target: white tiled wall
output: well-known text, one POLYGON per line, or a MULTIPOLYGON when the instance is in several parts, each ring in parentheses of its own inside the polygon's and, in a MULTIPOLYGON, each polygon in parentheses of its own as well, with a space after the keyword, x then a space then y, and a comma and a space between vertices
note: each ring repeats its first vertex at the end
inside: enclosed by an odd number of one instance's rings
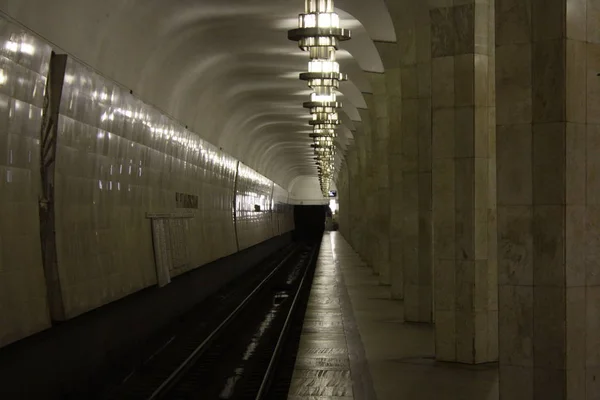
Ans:
POLYGON ((40 193, 39 155, 41 118, 45 86, 51 52, 51 48, 16 26, 0 19, 0 347, 26 336, 49 327, 50 323, 41 253, 38 208, 38 197, 40 193))
MULTIPOLYGON (((179 220, 185 233, 187 253, 187 265, 171 272, 176 275, 236 252, 235 232, 232 209, 237 161, 122 89, 70 58, 68 62, 60 113, 56 196, 57 200, 57 240, 59 269, 67 318, 74 316, 156 283, 150 222, 146 213, 190 213, 192 218, 179 220), (176 208, 177 192, 199 197, 198 208, 176 208)), ((240 251, 274 236, 271 211, 273 182, 240 163, 237 187, 237 222, 240 251), (261 212, 254 211, 255 204, 261 205, 261 212)), ((287 220, 282 229, 293 229, 287 220)))
MULTIPOLYGON (((174 276, 237 251, 233 207, 236 192, 239 249, 243 249, 293 229, 293 209, 286 204, 287 192, 247 166, 240 164, 237 193, 235 187, 237 161, 120 87, 76 61, 68 59, 58 125, 58 144, 56 168, 56 233, 59 276, 66 318, 71 318, 156 283, 156 274, 149 214, 188 215, 178 225, 184 233, 184 263, 170 273, 174 276), (198 197, 197 208, 178 208, 176 193, 198 197), (254 211, 255 204, 260 205, 261 211, 254 211)), ((39 145, 43 99, 51 51, 48 45, 0 19, 0 347, 50 326, 40 242, 38 200, 40 190, 39 145)))
POLYGON ((235 252, 235 243, 231 209, 236 162, 159 112, 70 58, 68 62, 61 108, 57 179, 58 258, 67 316, 73 316, 131 293, 156 282, 150 224, 146 213, 161 213, 192 212, 193 218, 185 221, 189 269, 235 252), (199 196, 199 209, 176 209, 176 192, 199 196))
POLYGON ((288 192, 280 186, 274 183, 273 196, 273 215, 272 222, 274 235, 280 235, 286 232, 288 232, 294 229, 294 224, 293 205, 288 204, 289 198, 288 192))
POLYGON ((273 236, 271 219, 271 215, 273 183, 269 180, 248 167, 240 163, 236 195, 237 207, 237 230, 240 250, 250 247, 263 241, 273 236), (260 211, 255 211, 255 205, 260 205, 260 211))

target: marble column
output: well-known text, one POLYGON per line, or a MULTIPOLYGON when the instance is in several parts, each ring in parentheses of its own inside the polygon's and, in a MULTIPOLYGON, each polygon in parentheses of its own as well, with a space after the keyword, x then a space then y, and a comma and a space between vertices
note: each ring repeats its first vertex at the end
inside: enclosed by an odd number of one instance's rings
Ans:
POLYGON ((495 231, 495 203, 489 199, 495 194, 490 189, 490 166, 494 165, 489 151, 494 101, 489 70, 493 62, 493 39, 490 35, 489 21, 493 20, 493 3, 488 0, 455 1, 453 6, 446 6, 446 1, 430 0, 431 32, 433 132, 433 201, 435 300, 435 315, 436 359, 444 361, 475 363, 494 361, 497 357, 497 332, 496 271, 495 254, 490 254, 488 246, 490 232, 495 231))
POLYGON ((350 147, 345 159, 348 167, 348 197, 349 218, 348 223, 348 240, 354 249, 358 249, 358 231, 360 228, 360 218, 359 213, 361 212, 360 201, 359 176, 359 170, 358 151, 356 143, 356 132, 355 134, 355 143, 350 147))
POLYGON ((389 155, 388 149, 390 136, 388 112, 388 97, 386 81, 386 74, 394 72, 389 70, 389 58, 398 52, 396 43, 387 43, 375 42, 384 63, 386 73, 367 73, 373 90, 372 103, 369 108, 372 125, 373 171, 376 199, 375 217, 373 220, 374 240, 372 249, 374 269, 379 273, 380 284, 387 285, 391 283, 389 251, 390 253, 390 188, 388 167, 389 155))
POLYGON ((500 398, 513 400, 600 399, 600 77, 600 0, 584 0, 496 0, 496 48, 499 282, 500 398))
POLYGON ((338 194, 338 217, 339 231, 350 244, 350 225, 351 213, 352 211, 350 207, 351 202, 350 199, 350 168, 348 164, 348 153, 349 155, 351 145, 349 145, 346 151, 339 170, 336 183, 338 194))
POLYGON ((404 276, 402 235, 403 217, 402 201, 403 187, 402 158, 402 137, 400 128, 401 124, 401 101, 400 94, 391 96, 390 101, 388 104, 390 120, 390 134, 388 159, 390 194, 389 192, 390 210, 389 219, 390 251, 389 255, 391 284, 390 294, 392 299, 404 299, 404 276))
POLYGON ((389 274, 389 280, 382 283, 390 283, 390 295, 392 299, 402 299, 404 291, 402 246, 402 229, 403 221, 402 198, 402 150, 401 113, 401 84, 400 51, 398 43, 382 42, 374 41, 376 46, 383 61, 385 69, 385 104, 379 104, 386 107, 386 121, 388 132, 388 137, 385 141, 381 141, 380 147, 385 154, 387 162, 387 172, 388 196, 387 213, 383 216, 387 221, 389 252, 388 250, 389 274))
POLYGON ((363 132, 361 143, 364 149, 365 156, 361 166, 361 174, 362 178, 360 182, 361 188, 361 197, 364 202, 363 212, 361 216, 361 230, 362 238, 359 253, 361 256, 373 270, 375 274, 379 274, 378 265, 374 264, 374 258, 375 252, 372 251, 376 243, 376 234, 375 219, 377 212, 377 194, 375 188, 375 167, 374 162, 375 158, 373 146, 373 126, 374 122, 371 117, 371 110, 374 106, 373 93, 363 93, 367 109, 358 109, 361 119, 362 130, 363 132))
POLYGON ((429 12, 427 3, 423 1, 405 0, 385 0, 395 27, 399 50, 400 84, 394 87, 395 98, 390 102, 395 109, 389 112, 391 130, 395 123, 399 125, 400 136, 390 138, 390 177, 392 182, 391 197, 392 195, 391 210, 394 221, 391 250, 391 259, 402 264, 402 290, 392 287, 396 295, 404 298, 405 320, 415 322, 431 322, 433 317, 432 308, 432 265, 431 178, 431 60, 429 33, 429 12))
POLYGON ((414 4, 412 24, 407 26, 409 31, 401 41, 405 41, 402 47, 408 50, 403 56, 401 64, 402 108, 401 114, 403 191, 402 200, 403 210, 403 248, 405 320, 415 322, 432 322, 433 317, 432 296, 432 194, 431 190, 432 180, 431 142, 432 138, 431 111, 431 61, 429 41, 430 33, 429 17, 427 7, 414 4))

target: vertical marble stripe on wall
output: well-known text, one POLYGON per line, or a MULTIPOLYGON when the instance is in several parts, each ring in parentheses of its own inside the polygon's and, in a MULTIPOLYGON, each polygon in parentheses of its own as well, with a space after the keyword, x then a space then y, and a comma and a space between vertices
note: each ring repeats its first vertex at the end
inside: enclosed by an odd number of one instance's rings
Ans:
POLYGON ((45 43, 18 27, 0 18, 0 347, 51 326, 50 322, 41 253, 39 218, 40 174, 40 135, 42 112, 51 48, 45 43))

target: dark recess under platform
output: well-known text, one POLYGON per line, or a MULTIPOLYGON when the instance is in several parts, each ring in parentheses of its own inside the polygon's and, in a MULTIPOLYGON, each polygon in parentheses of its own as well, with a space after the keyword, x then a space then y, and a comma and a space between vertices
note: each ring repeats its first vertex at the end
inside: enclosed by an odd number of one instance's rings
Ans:
POLYGON ((105 385, 104 377, 119 369, 127 370, 129 364, 142 355, 144 345, 152 336, 178 317, 234 279, 253 268, 269 255, 292 242, 292 234, 288 233, 211 263, 180 276, 163 288, 151 287, 15 343, 0 350, 0 399, 60 399, 81 398, 70 394, 92 391, 105 385))

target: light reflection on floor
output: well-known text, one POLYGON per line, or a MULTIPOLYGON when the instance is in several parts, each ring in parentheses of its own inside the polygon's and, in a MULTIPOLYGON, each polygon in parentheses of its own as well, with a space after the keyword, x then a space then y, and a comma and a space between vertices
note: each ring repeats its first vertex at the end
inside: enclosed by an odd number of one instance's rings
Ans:
POLYGON ((334 245, 327 233, 323 239, 308 304, 294 373, 288 399, 295 400, 322 398, 341 400, 347 400, 354 399, 349 357, 343 321, 338 284, 336 277, 334 254, 334 245))

